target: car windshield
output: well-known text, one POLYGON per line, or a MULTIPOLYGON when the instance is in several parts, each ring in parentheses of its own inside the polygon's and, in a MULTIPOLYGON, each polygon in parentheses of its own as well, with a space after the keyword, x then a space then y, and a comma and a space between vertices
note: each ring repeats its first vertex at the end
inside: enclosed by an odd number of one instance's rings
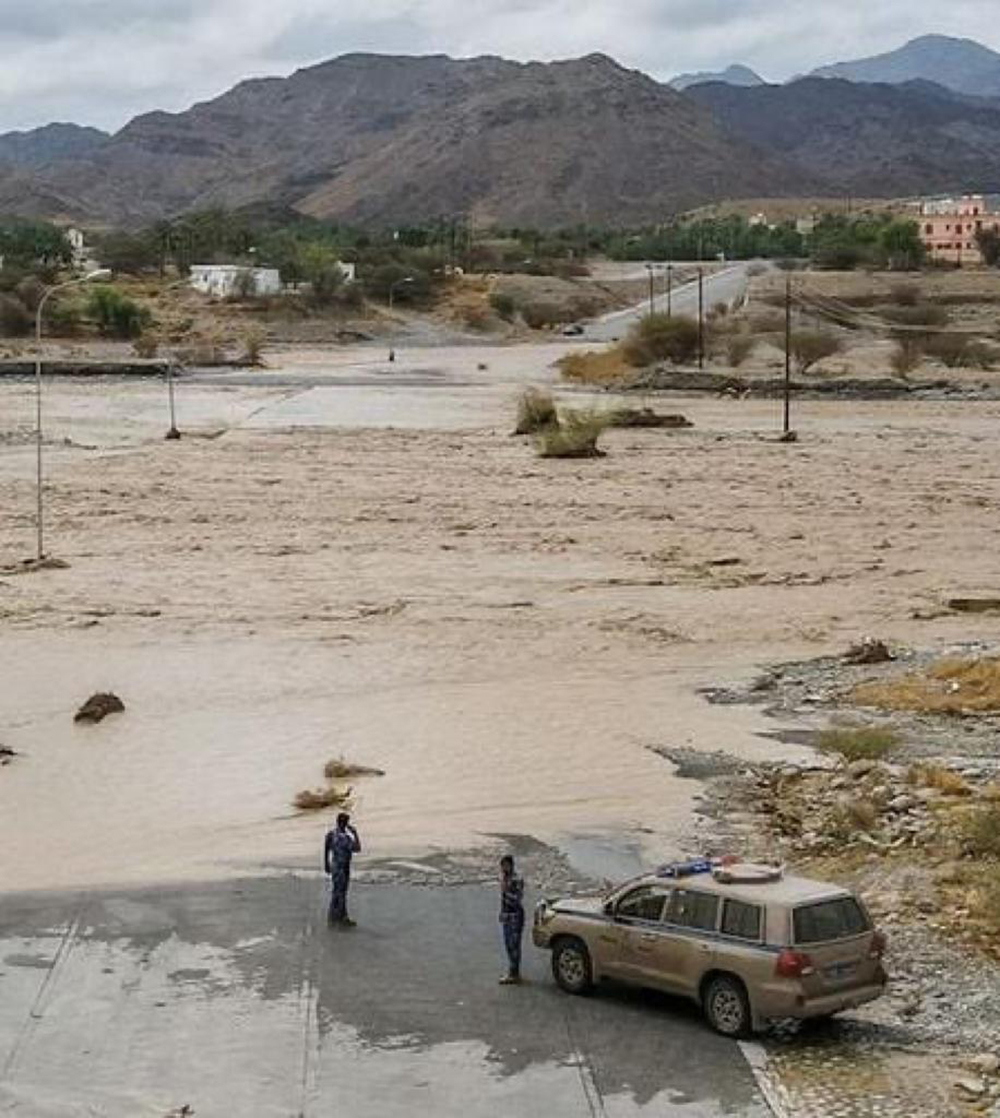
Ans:
POLYGON ((854 897, 846 896, 799 907, 794 910, 794 936, 796 944, 810 944, 848 938, 859 935, 869 930, 870 924, 865 911, 854 897))

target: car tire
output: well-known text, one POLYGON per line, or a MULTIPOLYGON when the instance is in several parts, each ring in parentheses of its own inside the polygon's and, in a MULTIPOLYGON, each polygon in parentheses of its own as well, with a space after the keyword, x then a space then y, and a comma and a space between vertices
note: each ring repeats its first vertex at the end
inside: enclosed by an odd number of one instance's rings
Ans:
POLYGON ((587 948, 583 942, 575 938, 565 938, 558 941, 552 951, 552 971, 555 982, 563 991, 576 995, 584 995, 590 991, 593 984, 591 959, 587 948))
POLYGON ((728 975, 717 975, 710 980, 705 989, 702 1001, 704 1014, 711 1027, 723 1036, 737 1039, 749 1037, 752 1032, 752 1012, 745 987, 739 979, 728 975))

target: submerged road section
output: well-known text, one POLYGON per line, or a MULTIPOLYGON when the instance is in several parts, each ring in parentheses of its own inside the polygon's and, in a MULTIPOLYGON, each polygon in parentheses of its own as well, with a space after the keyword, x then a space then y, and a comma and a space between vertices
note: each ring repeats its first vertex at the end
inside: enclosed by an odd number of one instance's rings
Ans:
POLYGON ((291 875, 232 883, 145 891, 5 896, 0 907, 0 1114, 48 1118, 162 1118, 177 1115, 259 1118, 346 1114, 361 1118, 426 1115, 438 1118, 623 1118, 634 1115, 762 1118, 767 1112, 738 1046, 709 1032, 693 1006, 658 995, 608 988, 585 1000, 558 992, 548 973, 548 958, 527 945, 526 982, 521 988, 498 987, 501 957, 493 891, 485 887, 369 884, 354 889, 355 931, 332 931, 325 926, 323 884, 318 877, 291 875))

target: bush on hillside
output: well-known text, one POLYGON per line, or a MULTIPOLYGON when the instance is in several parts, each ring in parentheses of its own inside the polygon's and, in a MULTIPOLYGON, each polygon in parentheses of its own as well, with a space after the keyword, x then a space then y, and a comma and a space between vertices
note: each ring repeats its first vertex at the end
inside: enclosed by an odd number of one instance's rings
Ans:
POLYGON ((699 338, 698 324, 692 319, 684 316, 669 316, 662 314, 645 315, 633 328, 623 346, 624 359, 636 368, 666 360, 678 365, 692 362, 698 354, 699 338))
POLYGON ((0 294, 0 334, 6 337, 21 337, 30 333, 33 325, 33 317, 23 303, 15 295, 7 294, 0 294))
POLYGON ((88 300, 87 309, 102 335, 124 339, 137 338, 151 322, 151 315, 147 308, 143 307, 134 300, 124 295, 115 287, 101 286, 93 289, 88 300))
POLYGON ((841 352, 842 344, 841 339, 828 331, 817 329, 792 331, 790 342, 790 352, 798 375, 804 375, 820 361, 841 352))

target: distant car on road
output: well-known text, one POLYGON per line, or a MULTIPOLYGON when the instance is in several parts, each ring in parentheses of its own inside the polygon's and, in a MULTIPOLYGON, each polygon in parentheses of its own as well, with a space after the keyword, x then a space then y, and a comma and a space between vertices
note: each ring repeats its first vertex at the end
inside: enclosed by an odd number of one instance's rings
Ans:
POLYGON ((564 991, 581 995, 606 978, 686 996, 700 1005, 709 1024, 722 1035, 742 1038, 763 1027, 769 1019, 826 1017, 877 999, 884 993, 888 979, 882 963, 885 942, 857 895, 837 885, 791 876, 772 866, 702 862, 669 865, 628 882, 604 896, 539 901, 534 913, 533 942, 551 951, 553 977, 564 991))
POLYGON ((563 336, 579 336, 584 334, 584 325, 577 323, 567 325, 563 328, 562 333, 563 336))

